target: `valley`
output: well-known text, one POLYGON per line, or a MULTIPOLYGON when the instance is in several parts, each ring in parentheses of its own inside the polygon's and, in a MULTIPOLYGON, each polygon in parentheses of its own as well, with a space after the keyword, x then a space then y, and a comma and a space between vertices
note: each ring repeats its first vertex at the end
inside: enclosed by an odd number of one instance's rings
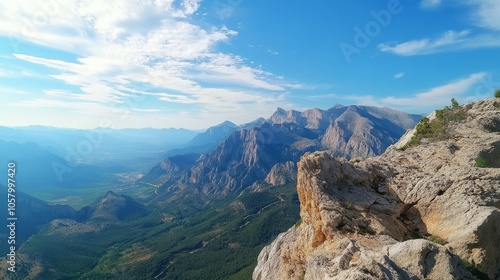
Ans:
POLYGON ((155 0, 97 0, 3 1, 0 9, 0 280, 381 280, 500 280, 500 65, 497 61, 500 41, 500 0, 446 1, 440 0, 330 1, 155 0))
MULTIPOLYGON (((279 233, 299 222, 299 205, 296 189, 296 163, 304 153, 322 150, 345 157, 372 156, 382 152, 421 118, 385 108, 354 106, 337 106, 328 110, 313 109, 302 112, 279 109, 270 117, 238 126, 230 122, 225 122, 174 145, 167 134, 164 141, 153 140, 158 131, 114 131, 86 158, 84 164, 74 165, 61 184, 56 181, 40 181, 37 188, 20 185, 19 189, 37 198, 30 198, 18 207, 25 207, 28 218, 31 211, 49 211, 53 214, 26 231, 26 237, 20 240, 18 276, 35 275, 39 278, 58 279, 155 278, 176 279, 247 279, 251 277, 258 252, 279 233), (91 167, 99 173, 86 173, 79 169, 91 167), (37 208, 27 207, 40 199, 37 208), (74 176, 81 171, 84 176, 74 176)), ((30 158, 40 166, 49 166, 55 161, 65 164, 58 147, 46 143, 57 142, 61 145, 75 145, 75 136, 69 143, 48 139, 42 128, 36 128, 44 140, 28 144, 48 157, 30 158)), ((23 147, 27 141, 18 138, 16 142, 5 142, 16 147, 23 147)), ((65 135, 73 135, 70 131, 64 130, 65 135)))

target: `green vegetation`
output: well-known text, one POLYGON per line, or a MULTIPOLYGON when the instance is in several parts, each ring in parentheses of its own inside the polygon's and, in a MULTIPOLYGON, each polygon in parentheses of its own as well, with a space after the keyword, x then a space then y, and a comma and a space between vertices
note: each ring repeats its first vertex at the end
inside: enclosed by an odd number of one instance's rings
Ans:
POLYGON ((346 206, 345 204, 345 208, 349 210, 350 209, 352 209, 353 205, 354 204, 350 201, 347 201, 346 206))
POLYGON ((358 233, 362 235, 375 235, 376 233, 376 231, 374 230, 368 225, 359 224, 358 227, 359 228, 358 233))
POLYGON ((483 167, 481 168, 489 167, 489 165, 486 159, 480 155, 476 157, 475 162, 477 167, 483 167))
POLYGON ((295 226, 296 228, 300 226, 302 222, 302 219, 298 219, 296 223, 295 222, 295 226))
POLYGON ((427 139, 432 142, 446 140, 451 138, 452 125, 450 124, 462 122, 467 118, 464 108, 460 106, 456 100, 452 98, 452 107, 447 106, 440 110, 436 110, 436 117, 432 121, 425 117, 416 125, 416 132, 412 138, 401 150, 404 150, 410 147, 417 146, 420 144, 423 139, 427 139))
POLYGON ((494 95, 496 98, 500 98, 500 89, 497 89, 494 94, 494 95))
POLYGON ((431 235, 426 238, 426 239, 430 241, 438 244, 443 245, 447 244, 447 242, 443 239, 437 236, 431 235))
POLYGON ((465 260, 463 260, 463 263, 466 268, 471 274, 475 276, 480 280, 490 280, 490 279, 487 274, 486 274, 480 270, 480 266, 475 264, 475 261, 469 262, 465 260))
POLYGON ((65 227, 58 231, 52 230, 49 225, 23 245, 20 251, 32 255, 43 256, 45 270, 40 277, 44 279, 154 279, 156 275, 160 279, 250 279, 259 251, 279 234, 294 225, 299 218, 299 204, 294 183, 283 187, 272 188, 266 191, 230 197, 222 201, 212 203, 209 207, 197 212, 175 211, 173 205, 167 205, 154 209, 146 216, 138 219, 121 222, 98 221, 81 224, 76 228, 65 227), (236 210, 234 205, 243 205, 236 210))

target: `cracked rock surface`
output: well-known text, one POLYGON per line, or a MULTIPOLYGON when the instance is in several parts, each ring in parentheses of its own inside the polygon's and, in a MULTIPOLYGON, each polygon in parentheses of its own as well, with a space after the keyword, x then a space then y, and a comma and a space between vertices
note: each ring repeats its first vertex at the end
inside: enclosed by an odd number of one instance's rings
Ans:
POLYGON ((253 275, 254 279, 367 279, 477 279, 464 267, 464 261, 477 265, 476 269, 491 279, 500 279, 500 149, 500 99, 491 99, 463 105, 468 118, 462 123, 454 123, 448 140, 424 143, 402 151, 396 147, 403 147, 412 137, 403 136, 399 143, 389 149, 382 155, 374 158, 345 160, 331 157, 327 153, 317 152, 304 155, 298 165, 297 190, 301 205, 301 224, 279 235, 276 240, 261 251, 253 275), (478 167, 475 160, 479 157, 486 158, 489 167, 478 167))

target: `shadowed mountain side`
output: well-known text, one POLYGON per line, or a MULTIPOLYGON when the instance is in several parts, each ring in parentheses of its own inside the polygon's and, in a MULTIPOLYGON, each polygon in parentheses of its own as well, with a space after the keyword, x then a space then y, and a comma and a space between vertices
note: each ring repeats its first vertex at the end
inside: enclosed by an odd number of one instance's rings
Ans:
POLYGON ((146 208, 141 204, 130 197, 124 195, 120 195, 115 193, 111 191, 109 191, 103 198, 99 199, 90 206, 91 211, 88 211, 91 213, 89 219, 92 220, 104 220, 111 221, 116 220, 120 221, 132 219, 136 219, 143 216, 147 214, 146 208))
POLYGON ((187 171, 193 166, 200 156, 200 154, 185 154, 183 155, 178 155, 169 157, 165 159, 159 164, 152 168, 141 180, 141 181, 149 183, 155 185, 160 186, 169 182, 174 182, 182 177, 183 172, 187 171))
MULTIPOLYGON (((338 105, 328 110, 313 109, 302 112, 278 108, 274 114, 262 124, 245 129, 237 129, 226 123, 226 128, 236 129, 210 153, 200 156, 189 170, 182 168, 176 164, 166 164, 179 161, 181 156, 167 159, 153 168, 142 181, 162 187, 157 190, 158 197, 154 200, 161 201, 165 200, 172 201, 187 197, 200 201, 214 197, 224 197, 230 193, 244 189, 258 182, 263 181, 276 164, 290 161, 295 164, 305 152, 325 150, 334 155, 348 158, 373 156, 381 153, 398 139, 420 117, 384 108, 356 106, 342 106, 338 105)), ((192 162, 193 156, 187 156, 185 162, 192 162)), ((217 129, 223 129, 223 123, 217 129)))
POLYGON ((42 147, 37 144, 32 142, 24 143, 7 142, 0 140, 1 161, 5 163, 10 162, 15 162, 17 171, 16 177, 19 184, 22 184, 24 191, 28 192, 35 189, 47 186, 68 187, 76 187, 98 181, 101 177, 103 173, 103 169, 93 165, 73 163, 55 155, 47 149, 42 147))
MULTIPOLYGON (((51 205, 22 192, 18 191, 14 193, 16 201, 15 213, 16 221, 16 242, 15 244, 18 249, 29 237, 38 232, 42 226, 50 222, 55 219, 69 219, 80 220, 84 218, 77 210, 65 205, 51 205)), ((0 251, 3 255, 7 254, 8 242, 8 235, 4 233, 0 235, 0 251)), ((7 221, 8 216, 7 205, 5 205, 5 209, 0 217, 2 220, 7 221)), ((0 193, 1 196, 7 198, 7 187, 1 186, 2 191, 0 193)))
POLYGON ((209 128, 204 132, 197 135, 190 141, 179 148, 173 149, 168 151, 164 156, 169 157, 177 155, 182 155, 195 153, 200 154, 204 154, 212 152, 215 148, 225 140, 235 131, 245 129, 250 129, 254 127, 262 125, 266 120, 263 118, 259 118, 254 121, 244 124, 238 126, 233 123, 229 121, 224 122, 215 126, 209 128))

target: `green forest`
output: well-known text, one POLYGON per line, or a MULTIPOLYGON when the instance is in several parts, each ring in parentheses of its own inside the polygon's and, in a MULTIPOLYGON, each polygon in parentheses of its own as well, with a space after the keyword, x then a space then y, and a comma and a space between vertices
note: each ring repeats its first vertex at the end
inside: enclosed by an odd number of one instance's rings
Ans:
POLYGON ((44 268, 41 278, 46 279, 147 279, 156 278, 160 279, 250 279, 259 252, 279 234, 294 225, 299 218, 299 204, 294 183, 279 187, 270 187, 262 192, 244 194, 237 197, 230 197, 216 203, 211 203, 209 208, 187 216, 175 211, 170 211, 168 206, 154 209, 144 218, 122 221, 106 221, 96 220, 64 228, 54 229, 53 224, 46 225, 44 229, 22 246, 20 252, 29 255, 32 259, 28 262, 19 264, 18 277, 27 276, 39 261, 44 268))

